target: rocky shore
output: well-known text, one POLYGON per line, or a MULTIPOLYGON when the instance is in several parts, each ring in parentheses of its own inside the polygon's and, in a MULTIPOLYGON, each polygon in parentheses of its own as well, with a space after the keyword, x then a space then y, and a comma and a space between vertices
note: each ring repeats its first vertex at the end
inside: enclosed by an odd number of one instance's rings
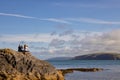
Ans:
POLYGON ((41 60, 38 59, 33 56, 32 56, 30 52, 18 52, 11 49, 0 49, 0 80, 64 80, 64 76, 63 76, 61 71, 54 69, 56 68, 52 66, 52 65, 45 61, 41 60))
POLYGON ((78 68, 62 69, 58 70, 53 66, 49 63, 45 61, 41 60, 38 59, 33 56, 32 56, 30 52, 18 52, 14 50, 10 49, 0 49, 0 80, 64 80, 64 75, 68 73, 73 73, 74 71, 91 72, 101 71, 104 69, 98 68, 78 68))

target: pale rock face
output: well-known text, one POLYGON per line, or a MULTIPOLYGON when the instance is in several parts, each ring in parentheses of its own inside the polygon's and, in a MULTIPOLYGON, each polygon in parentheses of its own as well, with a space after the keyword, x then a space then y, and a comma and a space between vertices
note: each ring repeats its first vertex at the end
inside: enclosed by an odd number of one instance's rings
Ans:
POLYGON ((0 80, 64 80, 64 78, 61 71, 57 71, 52 65, 45 61, 40 60, 31 55, 30 52, 18 52, 11 49, 0 49, 0 66, 1 64, 0 69, 0 80))

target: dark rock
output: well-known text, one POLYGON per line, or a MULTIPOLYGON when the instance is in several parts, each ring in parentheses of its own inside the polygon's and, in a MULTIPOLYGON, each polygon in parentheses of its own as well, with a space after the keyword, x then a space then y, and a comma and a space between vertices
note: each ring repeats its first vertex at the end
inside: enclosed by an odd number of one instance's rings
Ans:
POLYGON ((0 80, 64 80, 64 78, 61 72, 56 70, 55 67, 52 66, 52 65, 45 61, 40 60, 31 55, 31 53, 29 52, 18 52, 11 49, 0 49, 0 80))
POLYGON ((61 69, 60 72, 61 70, 63 75, 70 73, 73 73, 75 71, 88 72, 94 72, 103 71, 103 69, 101 68, 72 68, 68 69, 61 69))

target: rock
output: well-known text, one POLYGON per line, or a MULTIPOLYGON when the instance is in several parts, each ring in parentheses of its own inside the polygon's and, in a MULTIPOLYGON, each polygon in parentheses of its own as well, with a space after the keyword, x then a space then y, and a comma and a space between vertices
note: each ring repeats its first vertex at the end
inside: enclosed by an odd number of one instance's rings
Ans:
POLYGON ((68 69, 61 69, 60 72, 61 70, 63 75, 70 73, 73 73, 75 71, 88 72, 94 72, 103 71, 103 69, 101 68, 72 68, 68 69))
POLYGON ((0 80, 64 80, 64 78, 61 71, 56 70, 55 67, 52 66, 52 65, 45 61, 40 60, 31 55, 31 53, 29 52, 18 52, 11 49, 0 49, 0 80))

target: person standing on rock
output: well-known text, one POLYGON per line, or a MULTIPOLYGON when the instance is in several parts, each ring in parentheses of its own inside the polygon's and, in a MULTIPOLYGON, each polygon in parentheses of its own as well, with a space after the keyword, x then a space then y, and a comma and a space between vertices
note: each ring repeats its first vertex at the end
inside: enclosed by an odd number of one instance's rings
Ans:
POLYGON ((27 52, 28 50, 28 45, 24 44, 24 51, 27 52))
POLYGON ((18 48, 18 52, 22 52, 23 50, 23 46, 19 44, 18 48))

